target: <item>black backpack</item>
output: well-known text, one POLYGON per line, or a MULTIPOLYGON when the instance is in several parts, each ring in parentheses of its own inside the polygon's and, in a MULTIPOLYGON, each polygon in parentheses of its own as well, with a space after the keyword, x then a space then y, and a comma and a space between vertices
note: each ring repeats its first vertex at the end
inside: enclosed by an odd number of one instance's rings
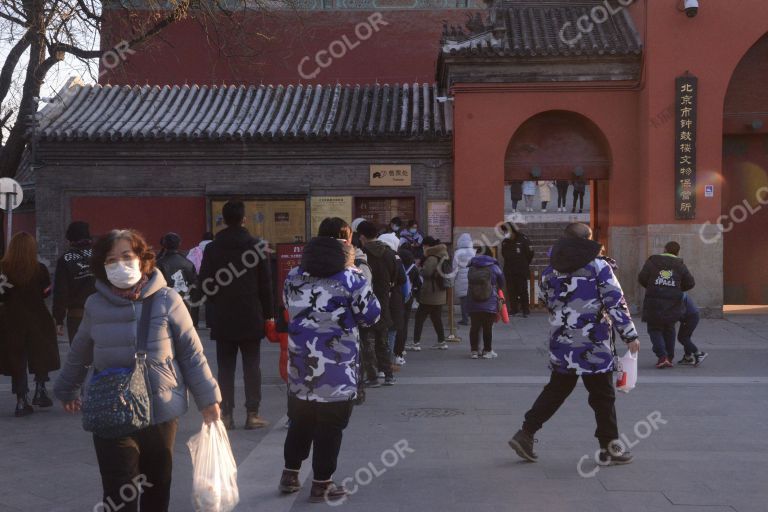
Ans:
POLYGON ((433 255, 431 255, 426 258, 435 258, 439 260, 436 270, 430 277, 433 287, 433 289, 444 290, 452 287, 453 268, 449 257, 441 259, 433 255))
POLYGON ((490 299, 493 295, 492 276, 491 266, 470 266, 468 273, 468 290, 471 300, 475 302, 484 302, 490 299))

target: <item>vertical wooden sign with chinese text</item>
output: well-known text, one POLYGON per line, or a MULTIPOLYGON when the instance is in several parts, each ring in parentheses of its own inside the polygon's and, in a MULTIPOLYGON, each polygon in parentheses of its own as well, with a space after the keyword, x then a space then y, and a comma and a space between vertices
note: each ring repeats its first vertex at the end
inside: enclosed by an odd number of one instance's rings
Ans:
POLYGON ((676 160, 675 169, 675 219, 686 220, 694 219, 696 215, 696 134, 698 79, 690 74, 676 78, 676 143, 675 156, 676 160))

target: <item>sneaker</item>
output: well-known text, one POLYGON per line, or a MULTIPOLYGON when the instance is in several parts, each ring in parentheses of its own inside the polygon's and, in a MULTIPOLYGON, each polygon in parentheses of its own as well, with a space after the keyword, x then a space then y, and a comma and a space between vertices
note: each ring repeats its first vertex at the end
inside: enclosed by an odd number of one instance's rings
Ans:
POLYGON ((33 413, 34 411, 33 407, 29 404, 26 396, 22 396, 17 398, 17 404, 14 413, 15 417, 21 417, 29 415, 33 413))
POLYGON ((657 369, 671 368, 673 365, 666 356, 659 357, 656 366, 657 369))
POLYGON ((309 501, 313 503, 320 503, 324 502, 333 503, 346 500, 349 494, 345 487, 343 485, 337 486, 332 480, 322 482, 313 480, 309 501))
POLYGON ((301 484, 299 478, 299 470, 292 470, 284 469, 280 480, 279 487, 279 491, 285 494, 289 494, 297 492, 301 489, 301 484))
POLYGON ((36 383, 36 389, 33 397, 32 404, 33 405, 43 408, 51 407, 53 405, 53 401, 49 397, 46 390, 45 383, 38 382, 40 383, 36 383))
POLYGON ((430 347, 430 348, 434 350, 447 350, 448 348, 448 346, 446 342, 439 342, 430 347))
POLYGON ((695 361, 694 367, 698 367, 701 363, 708 355, 708 353, 701 351, 694 355, 695 361))
POLYGON ((696 361, 694 355, 692 354, 687 354, 676 363, 679 365, 684 365, 691 366, 695 365, 696 361))
POLYGON ((522 430, 519 430, 508 443, 511 448, 522 458, 530 462, 537 462, 538 458, 537 454, 533 451, 533 446, 537 441, 533 436, 526 433, 522 430))
POLYGON ((492 350, 487 352, 483 351, 482 358, 485 359, 494 359, 498 357, 498 354, 494 351, 492 350))
POLYGON ((472 360, 473 359, 477 359, 479 358, 479 354, 478 351, 472 351, 470 356, 472 360))
POLYGON ((393 386, 396 382, 396 378, 393 376, 389 376, 384 378, 384 386, 393 386))
POLYGON ((542 209, 541 211, 542 213, 546 213, 547 211, 547 209, 542 209))
POLYGON ((408 351, 417 352, 421 351, 421 347, 419 343, 411 343, 406 345, 406 350, 408 351))
POLYGON ((381 385, 378 379, 378 378, 374 379, 369 379, 364 382, 364 386, 367 388, 379 388, 381 385))
POLYGON ((606 450, 601 448, 597 463, 601 466, 622 465, 633 463, 633 455, 628 451, 619 443, 611 442, 606 450))
POLYGON ((379 371, 377 375, 378 378, 380 379, 385 378, 385 373, 383 371, 379 371))
POLYGON ((402 366, 406 364, 406 361, 404 357, 402 356, 396 356, 395 359, 395 365, 402 366))

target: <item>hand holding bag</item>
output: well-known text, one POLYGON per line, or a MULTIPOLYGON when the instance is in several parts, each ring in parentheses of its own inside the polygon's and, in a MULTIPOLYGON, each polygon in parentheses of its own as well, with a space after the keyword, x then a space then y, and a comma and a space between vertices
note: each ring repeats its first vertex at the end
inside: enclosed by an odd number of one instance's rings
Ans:
POLYGON ((638 355, 627 351, 625 355, 618 359, 620 367, 620 372, 618 376, 616 386, 618 390, 627 393, 633 389, 636 385, 638 372, 637 362, 638 364, 638 355))
POLYGON ((115 438, 124 436, 149 426, 151 418, 151 400, 146 359, 149 326, 154 294, 144 299, 138 326, 134 368, 108 368, 94 374, 89 383, 83 405, 83 429, 103 438, 115 438))
POLYGON ((187 444, 191 454, 193 465, 193 486, 192 501, 195 512, 231 512, 239 502, 239 491, 237 483, 237 467, 231 449, 226 429, 220 419, 211 424, 203 425, 201 432, 190 438, 187 444))

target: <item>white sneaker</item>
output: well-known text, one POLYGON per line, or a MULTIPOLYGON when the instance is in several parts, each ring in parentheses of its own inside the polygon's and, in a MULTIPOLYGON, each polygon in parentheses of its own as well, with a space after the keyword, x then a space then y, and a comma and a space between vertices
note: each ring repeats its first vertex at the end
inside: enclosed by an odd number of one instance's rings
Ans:
POLYGON ((421 349, 420 344, 416 343, 410 343, 406 345, 406 351, 417 352, 421 351, 421 349))
POLYGON ((480 356, 484 359, 494 359, 498 357, 498 355, 495 351, 491 350, 490 352, 483 352, 482 356, 480 356))
POLYGON ((471 354, 471 359, 478 359, 479 357, 479 353, 476 351, 472 351, 471 354))
POLYGON ((377 378, 385 378, 385 376, 384 372, 380 371, 379 371, 377 376, 379 377, 377 378))
POLYGON ((437 343, 430 347, 431 349, 436 350, 447 350, 448 348, 448 346, 446 342, 441 342, 443 343, 437 343))
POLYGON ((547 213, 547 209, 542 209, 541 212, 545 213, 546 211, 547 213))
POLYGON ((396 356, 395 359, 395 364, 401 366, 405 365, 406 363, 406 361, 404 357, 400 356, 396 356))

